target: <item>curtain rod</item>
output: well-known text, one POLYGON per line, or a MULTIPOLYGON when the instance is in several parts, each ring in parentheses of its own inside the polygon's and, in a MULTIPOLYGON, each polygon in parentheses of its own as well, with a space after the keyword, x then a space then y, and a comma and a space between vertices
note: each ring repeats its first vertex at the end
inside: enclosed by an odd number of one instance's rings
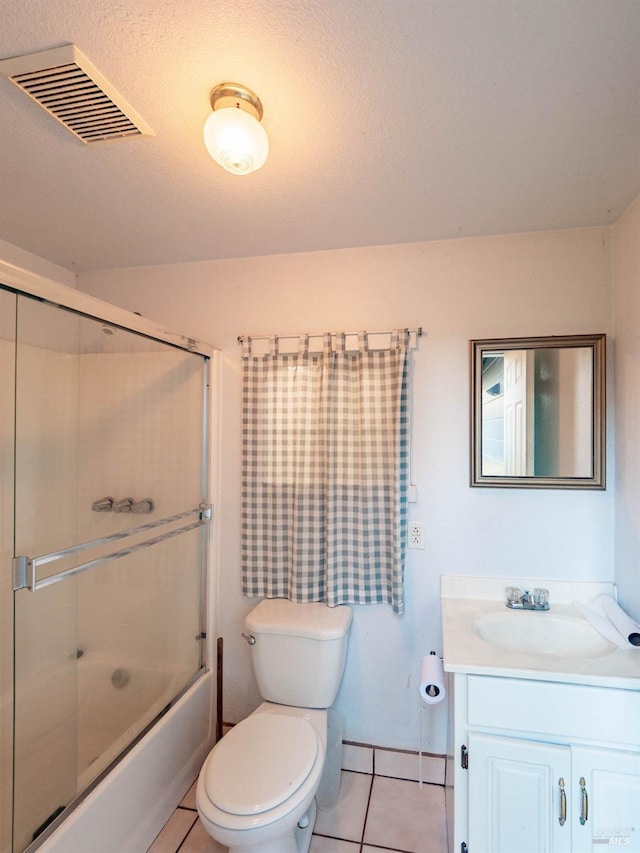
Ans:
MULTIPOLYGON (((280 339, 293 339, 301 337, 301 334, 274 335, 266 335, 237 335, 237 343, 242 344, 247 340, 268 340, 273 337, 280 339)), ((408 328, 406 331, 419 337, 423 336, 423 330, 421 326, 417 328, 408 328)), ((371 335, 377 335, 392 334, 392 330, 382 330, 380 331, 368 331, 364 334, 371 335)), ((324 337, 325 332, 307 333, 309 338, 324 337)), ((345 336, 357 336, 360 332, 344 332, 345 336)), ((335 337, 338 333, 332 332, 330 336, 335 337)))

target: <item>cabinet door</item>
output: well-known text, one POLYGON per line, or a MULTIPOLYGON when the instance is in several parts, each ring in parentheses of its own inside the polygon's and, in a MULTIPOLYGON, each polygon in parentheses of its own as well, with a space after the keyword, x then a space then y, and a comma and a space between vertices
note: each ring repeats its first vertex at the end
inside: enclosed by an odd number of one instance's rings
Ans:
POLYGON ((571 853, 571 798, 569 793, 571 756, 569 747, 509 738, 469 733, 469 850, 487 853, 571 853), (561 779, 565 786, 566 819, 562 825, 561 779))
POLYGON ((572 747, 572 776, 575 853, 596 853, 605 847, 626 849, 630 853, 640 853, 640 754, 621 751, 582 747, 572 747), (584 787, 579 783, 584 778, 584 787))

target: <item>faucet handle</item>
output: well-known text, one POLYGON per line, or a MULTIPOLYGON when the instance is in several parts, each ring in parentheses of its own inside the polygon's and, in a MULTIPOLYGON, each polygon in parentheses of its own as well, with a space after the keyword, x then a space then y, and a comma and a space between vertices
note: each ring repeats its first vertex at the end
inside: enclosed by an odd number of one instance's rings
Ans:
POLYGON ((114 502, 113 511, 121 513, 126 512, 131 512, 132 507, 134 502, 131 497, 127 497, 114 502))
POLYGON ((516 587, 506 587, 505 591, 507 603, 514 604, 519 603, 521 599, 522 594, 520 588, 516 587))
POLYGON ((99 512, 111 512, 114 504, 114 498, 108 496, 101 499, 94 501, 91 506, 92 511, 99 512))
POLYGON ((548 609, 549 605, 549 590, 545 588, 535 588, 533 591, 533 600, 535 608, 544 609, 548 609))
POLYGON ((153 500, 149 498, 146 498, 135 502, 131 505, 130 512, 135 513, 150 513, 154 511, 155 505, 153 500))

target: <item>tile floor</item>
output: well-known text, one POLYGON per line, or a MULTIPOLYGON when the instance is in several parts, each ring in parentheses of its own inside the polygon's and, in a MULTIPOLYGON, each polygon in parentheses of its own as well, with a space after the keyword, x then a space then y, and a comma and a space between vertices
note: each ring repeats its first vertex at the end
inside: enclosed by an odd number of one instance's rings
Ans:
MULTIPOLYGON (((442 785, 424 784, 422 790, 416 781, 342 770, 339 803, 330 811, 319 811, 309 853, 383 853, 387 851, 401 851, 405 853, 446 853, 447 848, 444 791, 442 785)), ((195 782, 147 853, 225 853, 226 849, 208 836, 198 818, 195 805, 195 782)))

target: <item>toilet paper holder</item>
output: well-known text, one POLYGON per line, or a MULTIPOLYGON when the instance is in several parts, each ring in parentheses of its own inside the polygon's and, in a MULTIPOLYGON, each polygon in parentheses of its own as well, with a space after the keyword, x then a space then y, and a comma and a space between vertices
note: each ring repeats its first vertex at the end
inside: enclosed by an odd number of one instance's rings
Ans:
POLYGON ((422 662, 419 687, 420 703, 419 719, 420 723, 419 730, 419 785, 422 789, 423 777, 422 771, 423 741, 423 709, 440 703, 446 698, 445 675, 443 668, 443 659, 432 649, 429 654, 423 658, 422 662))
POLYGON ((432 650, 429 655, 424 657, 422 663, 419 690, 423 702, 427 704, 435 704, 443 700, 446 694, 442 664, 442 659, 436 652, 432 650))
MULTIPOLYGON (((437 697, 440 693, 440 689, 434 684, 428 686, 426 691, 429 696, 433 698, 437 697)), ((435 656, 442 660, 442 657, 438 656, 434 650, 430 650, 429 656, 435 656)))

